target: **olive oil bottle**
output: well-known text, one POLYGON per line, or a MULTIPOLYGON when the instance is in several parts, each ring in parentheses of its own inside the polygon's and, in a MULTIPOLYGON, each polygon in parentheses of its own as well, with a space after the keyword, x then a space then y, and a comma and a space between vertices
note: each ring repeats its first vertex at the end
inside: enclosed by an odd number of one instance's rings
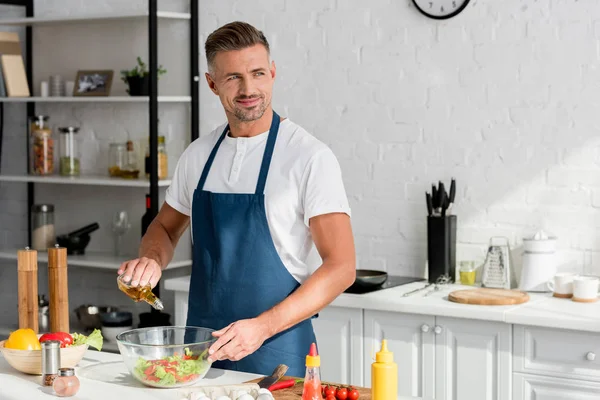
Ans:
POLYGON ((157 296, 152 293, 151 287, 149 284, 143 287, 139 286, 131 286, 130 284, 123 282, 122 275, 117 278, 118 288, 129 296, 134 302, 144 301, 149 304, 154 308, 159 311, 164 309, 164 306, 162 302, 157 296))

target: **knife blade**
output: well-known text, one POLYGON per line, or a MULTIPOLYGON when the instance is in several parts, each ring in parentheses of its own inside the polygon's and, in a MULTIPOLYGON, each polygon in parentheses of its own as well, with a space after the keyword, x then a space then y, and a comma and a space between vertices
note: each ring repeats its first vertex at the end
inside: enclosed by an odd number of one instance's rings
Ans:
POLYGON ((433 209, 436 210, 438 206, 438 202, 437 204, 438 198, 437 189, 435 185, 436 184, 432 184, 432 193, 431 191, 432 203, 433 209))
POLYGON ((258 382, 259 387, 262 388, 267 388, 274 384, 275 383, 284 376, 288 369, 289 368, 285 364, 281 364, 276 367, 271 375, 264 378, 258 382))
POLYGON ((433 212, 433 208, 431 195, 427 192, 426 193, 426 203, 428 212, 428 216, 430 216, 431 217, 433 212))
POLYGON ((454 177, 453 179, 452 177, 451 182, 449 197, 449 201, 448 210, 452 210, 451 209, 454 203, 456 191, 456 183, 454 177))

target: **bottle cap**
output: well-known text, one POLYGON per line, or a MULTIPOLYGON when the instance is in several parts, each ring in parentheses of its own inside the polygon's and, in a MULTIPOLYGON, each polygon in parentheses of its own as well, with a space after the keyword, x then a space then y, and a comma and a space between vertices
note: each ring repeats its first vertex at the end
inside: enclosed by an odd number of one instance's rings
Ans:
POLYGON ((309 353, 306 357, 306 367, 320 367, 320 357, 317 353, 316 343, 312 343, 310 347, 310 349, 309 353))
POLYGON ((383 339, 382 342, 381 350, 380 351, 376 353, 376 362, 381 363, 392 363, 393 361, 393 353, 388 350, 387 344, 387 340, 383 339))

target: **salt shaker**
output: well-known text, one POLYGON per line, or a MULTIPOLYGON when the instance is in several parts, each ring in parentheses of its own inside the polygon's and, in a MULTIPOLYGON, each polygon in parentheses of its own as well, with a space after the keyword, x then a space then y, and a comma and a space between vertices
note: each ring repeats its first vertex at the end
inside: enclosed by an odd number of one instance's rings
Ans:
POLYGON ((45 341, 41 343, 42 351, 42 382, 43 386, 52 386, 54 381, 58 375, 58 371, 60 367, 60 342, 56 340, 51 340, 49 341, 45 341))
POLYGON ((54 391, 58 397, 70 397, 74 395, 78 392, 80 386, 80 382, 74 372, 74 368, 60 368, 58 373, 58 377, 54 380, 53 387, 54 391))

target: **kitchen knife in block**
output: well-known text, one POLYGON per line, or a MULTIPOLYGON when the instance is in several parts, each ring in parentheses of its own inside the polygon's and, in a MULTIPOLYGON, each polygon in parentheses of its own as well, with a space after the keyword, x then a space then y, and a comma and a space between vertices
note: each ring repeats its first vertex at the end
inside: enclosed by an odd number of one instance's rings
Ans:
POLYGON ((69 315, 68 292, 67 267, 67 253, 66 248, 57 246, 48 250, 48 272, 49 294, 49 315, 51 332, 69 332, 69 315))
POLYGON ((266 377, 262 379, 258 382, 259 387, 262 388, 268 388, 275 383, 284 376, 288 369, 288 366, 284 365, 285 364, 281 364, 276 367, 271 376, 266 377))
POLYGON ((31 328, 37 335, 39 328, 38 303, 38 274, 37 251, 27 248, 24 250, 18 250, 18 306, 19 328, 31 328))

